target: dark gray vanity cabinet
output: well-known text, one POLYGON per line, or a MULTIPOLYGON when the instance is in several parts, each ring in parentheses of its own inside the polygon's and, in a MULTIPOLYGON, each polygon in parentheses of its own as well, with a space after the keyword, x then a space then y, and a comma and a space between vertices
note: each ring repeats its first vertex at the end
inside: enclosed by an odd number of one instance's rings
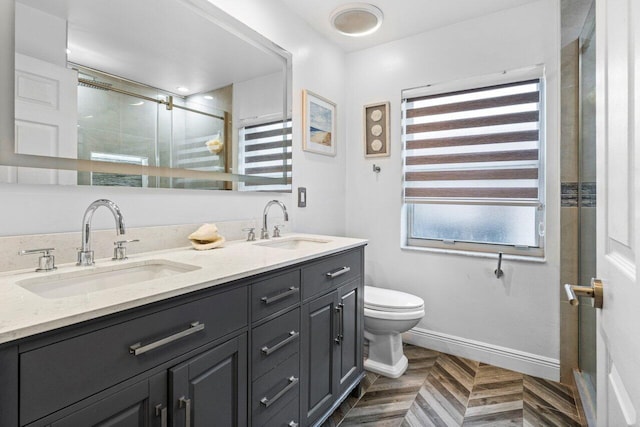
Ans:
POLYGON ((75 427, 79 426, 124 427, 280 426, 316 426, 335 409, 359 383, 364 374, 362 363, 363 317, 363 246, 353 249, 103 317, 0 346, 0 426, 5 427, 75 427))
POLYGON ((246 336, 242 335, 190 359, 175 367, 170 369, 169 379, 170 383, 169 387, 171 398, 170 408, 172 415, 172 426, 179 427, 202 427, 214 425, 227 426, 242 426, 247 424, 247 406, 246 402, 247 388, 247 379, 246 375, 247 355, 246 336))
POLYGON ((301 366, 301 415, 304 425, 313 425, 333 410, 362 379, 363 373, 362 347, 363 343, 363 282, 362 275, 363 251, 359 250, 328 258, 303 270, 303 290, 308 282, 316 292, 302 293, 309 298, 302 306, 302 319, 301 332, 303 336, 301 351, 302 355, 301 366))
POLYGON ((77 427, 81 426, 120 427, 138 427, 142 426, 161 427, 166 426, 167 415, 166 398, 167 377, 166 373, 160 373, 117 392, 99 401, 60 419, 51 423, 51 427, 77 427))

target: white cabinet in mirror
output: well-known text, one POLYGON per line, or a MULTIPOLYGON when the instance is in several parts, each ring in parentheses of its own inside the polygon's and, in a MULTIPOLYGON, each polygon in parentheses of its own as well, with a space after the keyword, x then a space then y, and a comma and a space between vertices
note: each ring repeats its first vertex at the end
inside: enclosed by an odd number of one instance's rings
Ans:
POLYGON ((204 0, 138 0, 133 3, 127 0, 18 0, 0 4, 1 35, 0 87, 14 86, 16 99, 2 100, 0 124, 15 123, 15 127, 1 126, 0 141, 0 183, 92 185, 256 191, 291 191, 291 187, 290 54, 204 0))

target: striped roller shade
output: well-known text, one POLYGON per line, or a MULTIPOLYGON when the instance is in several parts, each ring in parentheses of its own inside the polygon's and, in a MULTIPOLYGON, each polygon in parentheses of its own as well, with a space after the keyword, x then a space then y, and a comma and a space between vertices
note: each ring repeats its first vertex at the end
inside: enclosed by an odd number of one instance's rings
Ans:
POLYGON ((404 198, 407 203, 433 202, 437 200, 454 203, 458 201, 485 202, 492 200, 505 203, 532 202, 539 200, 540 118, 540 79, 434 95, 409 98, 404 100, 404 126, 405 147, 404 198))
POLYGON ((280 182, 267 180, 263 183, 242 184, 241 189, 255 191, 291 191, 292 157, 292 136, 291 119, 284 122, 280 121, 244 127, 240 131, 240 139, 239 144, 240 150, 239 173, 243 175, 248 175, 272 178, 279 178, 280 182), (282 183, 282 179, 286 176, 286 184, 282 183))

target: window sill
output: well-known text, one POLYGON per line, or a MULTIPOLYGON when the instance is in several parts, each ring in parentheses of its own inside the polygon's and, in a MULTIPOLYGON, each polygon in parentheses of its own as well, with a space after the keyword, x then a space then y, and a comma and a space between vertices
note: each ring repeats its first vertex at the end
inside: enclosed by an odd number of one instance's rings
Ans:
MULTIPOLYGON (((497 254, 495 253, 479 252, 455 249, 447 249, 416 246, 411 246, 404 244, 400 245, 401 250, 423 252, 446 254, 478 258, 484 258, 497 259, 497 254)), ((518 255, 507 254, 503 254, 503 259, 508 260, 537 263, 546 263, 546 257, 518 255)))

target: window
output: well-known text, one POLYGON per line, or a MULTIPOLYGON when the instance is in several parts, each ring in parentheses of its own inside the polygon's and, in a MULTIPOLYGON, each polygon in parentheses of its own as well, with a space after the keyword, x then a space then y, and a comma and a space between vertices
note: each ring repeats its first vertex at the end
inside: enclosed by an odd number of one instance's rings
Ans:
POLYGON ((529 79, 439 93, 429 88, 403 91, 404 180, 403 193, 406 216, 406 245, 418 246, 539 256, 543 255, 543 181, 541 112, 543 103, 543 82, 541 78, 529 79))
POLYGON ((270 178, 274 179, 264 182, 239 182, 239 191, 280 191, 291 192, 292 156, 292 136, 291 119, 284 121, 279 121, 244 127, 240 129, 239 140, 239 174, 270 178))

